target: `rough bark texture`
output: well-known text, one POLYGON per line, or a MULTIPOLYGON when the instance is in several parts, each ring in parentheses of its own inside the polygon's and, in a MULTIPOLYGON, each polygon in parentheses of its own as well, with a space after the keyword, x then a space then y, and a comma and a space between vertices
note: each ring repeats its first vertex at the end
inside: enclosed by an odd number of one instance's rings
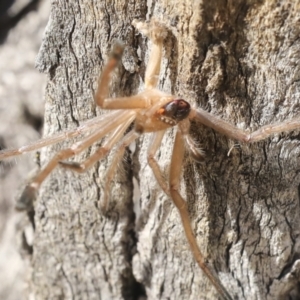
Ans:
MULTIPOLYGON (((134 31, 130 24, 133 18, 145 19, 154 17, 165 22, 171 30, 166 41, 159 88, 177 95, 242 128, 252 130, 263 125, 296 117, 299 111, 300 5, 295 1, 192 1, 77 1, 53 0, 47 31, 39 54, 37 66, 49 76, 46 92, 45 136, 76 126, 81 122, 103 112, 94 106, 93 98, 98 76, 111 44, 116 37, 129 45, 118 75, 114 80, 112 95, 129 95, 141 89, 150 44, 134 31)), ((218 299, 217 294, 196 264, 188 247, 176 209, 160 190, 146 162, 147 135, 138 144, 132 156, 128 155, 123 171, 116 177, 108 214, 103 216, 97 206, 102 193, 101 185, 109 159, 103 161, 83 176, 57 169, 42 187, 36 206, 36 227, 32 265, 32 291, 37 299, 138 299, 144 295, 149 299, 218 299), (133 202, 133 178, 137 180, 141 196, 133 202)), ((187 158, 183 172, 182 190, 188 202, 198 242, 211 265, 219 275, 223 283, 235 299, 299 299, 299 186, 299 132, 283 134, 250 146, 242 145, 227 154, 234 142, 199 124, 193 124, 192 133, 206 151, 206 162, 199 166, 187 158)), ((172 131, 164 140, 158 156, 160 164, 167 173, 172 148, 172 131)), ((54 152, 71 143, 67 142, 43 150, 41 157, 42 164, 48 161, 54 152)), ((76 159, 84 159, 94 147, 76 159)))
MULTIPOLYGON (((49 17, 50 3, 46 1, 29 0, 3 0, 0 4, 0 149, 21 146, 39 138, 42 125, 42 117, 44 109, 43 95, 46 78, 45 74, 39 74, 34 67, 36 56, 42 40, 43 33, 49 17)), ((24 292, 27 284, 24 280, 28 274, 28 261, 22 260, 18 249, 22 240, 20 229, 24 230, 24 225, 28 223, 25 216, 14 211, 16 191, 28 175, 29 171, 34 168, 34 154, 24 156, 13 160, 0 162, 0 283, 0 299, 7 300, 16 300, 27 299, 24 292)), ((26 233, 28 240, 32 241, 32 231, 31 226, 26 227, 26 233)))

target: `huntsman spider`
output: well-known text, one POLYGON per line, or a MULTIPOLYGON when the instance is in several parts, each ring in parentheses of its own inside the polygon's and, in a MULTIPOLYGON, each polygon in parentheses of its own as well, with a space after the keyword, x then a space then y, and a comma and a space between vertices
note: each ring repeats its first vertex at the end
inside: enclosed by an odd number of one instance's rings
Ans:
POLYGON ((79 127, 16 149, 0 151, 0 160, 44 147, 48 145, 54 144, 66 139, 75 137, 86 131, 93 131, 89 136, 69 147, 58 152, 27 185, 20 199, 20 204, 32 202, 40 186, 46 178, 58 165, 80 173, 85 171, 108 154, 112 148, 116 145, 116 152, 111 164, 108 169, 104 189, 104 194, 101 205, 105 211, 109 198, 110 184, 116 171, 118 163, 122 158, 127 147, 144 133, 153 133, 153 138, 148 150, 148 162, 159 185, 165 193, 171 199, 178 210, 187 239, 195 259, 199 266, 214 286, 223 299, 232 299, 218 278, 209 268, 198 246, 192 228, 186 202, 180 194, 180 178, 186 149, 197 162, 203 160, 203 155, 189 134, 190 121, 194 120, 234 140, 244 143, 253 143, 267 138, 272 134, 295 129, 300 127, 300 120, 293 120, 273 125, 267 125, 251 133, 242 130, 199 108, 194 108, 186 101, 156 89, 159 77, 162 56, 163 42, 167 35, 167 29, 160 23, 154 20, 148 23, 134 20, 133 26, 152 41, 152 47, 145 75, 145 89, 138 94, 128 97, 108 98, 111 75, 121 59, 124 47, 122 43, 117 42, 113 47, 108 60, 99 79, 98 88, 95 95, 95 103, 103 109, 116 110, 105 115, 88 121, 79 127), (176 127, 176 132, 170 166, 168 183, 165 181, 159 166, 155 158, 156 153, 160 146, 165 132, 172 127, 176 127), (108 136, 103 145, 84 161, 79 163, 65 161, 86 149, 108 134, 108 136), (133 128, 130 132, 123 136, 133 122, 133 128))

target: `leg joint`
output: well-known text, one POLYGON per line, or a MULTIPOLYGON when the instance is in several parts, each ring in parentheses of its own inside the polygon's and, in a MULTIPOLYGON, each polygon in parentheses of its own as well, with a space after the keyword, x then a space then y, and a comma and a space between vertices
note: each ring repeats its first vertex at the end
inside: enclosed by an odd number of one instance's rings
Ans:
POLYGON ((69 148, 61 150, 58 154, 57 152, 57 160, 65 159, 66 158, 72 156, 76 154, 74 150, 72 148, 69 148))
POLYGON ((150 165, 154 160, 154 155, 151 153, 150 152, 147 156, 147 160, 150 165))
POLYGON ((177 192, 177 194, 179 189, 178 188, 178 184, 176 183, 170 183, 170 188, 171 194, 173 192, 177 192))

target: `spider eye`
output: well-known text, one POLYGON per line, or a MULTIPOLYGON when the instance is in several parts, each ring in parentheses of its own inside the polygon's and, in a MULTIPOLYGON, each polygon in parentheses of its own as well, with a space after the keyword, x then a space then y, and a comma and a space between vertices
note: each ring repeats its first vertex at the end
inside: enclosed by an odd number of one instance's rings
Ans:
POLYGON ((164 116, 171 118, 177 121, 178 122, 184 119, 188 116, 189 113, 191 108, 189 103, 182 99, 177 99, 168 103, 163 107, 164 111, 164 116))

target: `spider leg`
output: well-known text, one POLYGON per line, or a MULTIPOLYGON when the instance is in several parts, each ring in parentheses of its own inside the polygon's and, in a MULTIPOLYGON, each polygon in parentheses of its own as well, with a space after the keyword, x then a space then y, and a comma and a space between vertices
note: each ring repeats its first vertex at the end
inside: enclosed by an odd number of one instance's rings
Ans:
POLYGON ((300 119, 295 119, 275 124, 266 125, 255 131, 251 133, 248 133, 243 130, 238 128, 227 122, 199 108, 199 109, 191 111, 190 118, 195 120, 215 130, 220 133, 225 135, 232 139, 235 139, 242 142, 250 143, 259 141, 267 138, 273 134, 291 131, 300 128, 300 119))
POLYGON ((106 178, 104 186, 104 193, 103 200, 101 204, 101 207, 104 212, 107 210, 109 195, 110 197, 110 186, 117 168, 119 162, 122 158, 124 155, 125 150, 127 146, 128 146, 136 139, 140 136, 140 133, 139 133, 134 130, 133 130, 129 132, 129 133, 125 135, 121 141, 110 165, 106 175, 106 178))
POLYGON ((55 144, 67 139, 76 137, 81 134, 87 131, 90 131, 96 128, 100 128, 105 124, 110 122, 114 122, 116 118, 120 117, 120 111, 116 111, 111 113, 100 116, 88 121, 87 121, 78 127, 77 128, 68 130, 49 137, 44 138, 25 146, 19 148, 13 149, 7 149, 0 151, 0 161, 7 158, 19 155, 39 149, 50 145, 55 144))
POLYGON ((196 110, 194 109, 191 111, 190 118, 195 120, 198 121, 206 126, 211 128, 222 134, 226 135, 230 138, 238 140, 242 142, 247 142, 249 139, 249 134, 227 122, 222 120, 219 118, 199 108, 199 109, 196 110))
POLYGON ((84 161, 80 163, 76 162, 70 162, 60 161, 59 163, 62 167, 70 169, 76 172, 81 173, 85 172, 93 165, 98 161, 108 154, 108 153, 113 147, 121 138, 127 129, 129 125, 133 122, 134 118, 134 116, 133 116, 127 120, 127 122, 121 125, 111 134, 102 147, 101 147, 92 155, 84 161))
POLYGON ((195 161, 199 163, 201 163, 204 161, 205 153, 195 142, 189 134, 184 134, 186 135, 183 135, 185 142, 186 145, 190 155, 193 159, 195 161))
POLYGON ((113 72, 116 67, 121 59, 124 47, 123 43, 116 42, 113 47, 109 57, 108 61, 104 67, 102 72, 99 78, 98 88, 95 97, 95 101, 97 105, 104 109, 124 109, 147 108, 149 105, 149 100, 141 95, 136 95, 128 97, 108 98, 110 81, 113 72))
POLYGON ((170 168, 170 174, 169 181, 171 198, 178 210, 180 215, 187 239, 189 243, 194 256, 198 264, 205 274, 210 280, 220 294, 223 298, 228 300, 232 299, 226 290, 217 278, 212 272, 207 265, 203 256, 198 246, 192 229, 190 220, 186 201, 182 197, 179 192, 180 184, 180 177, 183 161, 185 149, 184 144, 184 140, 181 132, 177 130, 173 151, 170 168))
POLYGON ((185 119, 178 124, 178 126, 182 134, 186 147, 189 152, 190 155, 195 161, 200 163, 204 161, 204 152, 198 147, 193 139, 190 135, 189 133, 190 129, 190 121, 189 119, 185 119))
POLYGON ((270 135, 278 133, 291 131, 300 128, 300 120, 298 119, 292 119, 294 120, 287 121, 280 123, 268 125, 266 125, 253 132, 249 135, 249 142, 254 142, 262 140, 268 138, 270 135))
POLYGON ((151 143, 149 146, 147 160, 148 158, 148 163, 151 168, 158 183, 162 189, 166 194, 166 195, 170 196, 170 193, 168 185, 165 181, 162 175, 162 173, 158 164, 154 156, 161 144, 162 139, 165 133, 165 130, 161 131, 160 131, 153 134, 153 138, 151 143))
POLYGON ((62 150, 57 153, 50 161, 31 181, 25 188, 18 202, 18 208, 22 210, 22 204, 26 205, 27 204, 32 202, 39 187, 46 178, 53 170, 57 166, 60 161, 71 157, 81 152, 94 143, 100 139, 108 133, 113 130, 124 122, 127 122, 128 118, 135 116, 135 111, 125 111, 127 112, 122 112, 118 119, 115 119, 114 122, 109 122, 105 124, 96 132, 91 135, 84 140, 79 142, 68 148, 62 150))
POLYGON ((162 57, 162 53, 163 41, 167 35, 167 31, 165 27, 156 21, 152 20, 149 24, 134 20, 133 24, 137 29, 149 37, 152 42, 152 44, 149 62, 147 66, 145 77, 145 83, 146 91, 139 94, 128 97, 108 98, 109 92, 109 87, 112 74, 122 57, 124 46, 121 42, 116 42, 111 51, 108 61, 104 67, 99 79, 98 88, 94 98, 97 105, 104 109, 139 109, 148 108, 152 103, 153 97, 161 97, 160 93, 155 92, 153 88, 157 85, 162 57), (154 95, 149 92, 149 89, 153 89, 154 95))
POLYGON ((167 37, 167 29, 161 24, 153 19, 152 19, 150 23, 141 22, 136 20, 132 21, 132 25, 143 34, 147 36, 152 42, 152 45, 148 64, 146 69, 145 78, 145 88, 152 88, 156 87, 158 82, 162 57, 163 40, 167 37))

